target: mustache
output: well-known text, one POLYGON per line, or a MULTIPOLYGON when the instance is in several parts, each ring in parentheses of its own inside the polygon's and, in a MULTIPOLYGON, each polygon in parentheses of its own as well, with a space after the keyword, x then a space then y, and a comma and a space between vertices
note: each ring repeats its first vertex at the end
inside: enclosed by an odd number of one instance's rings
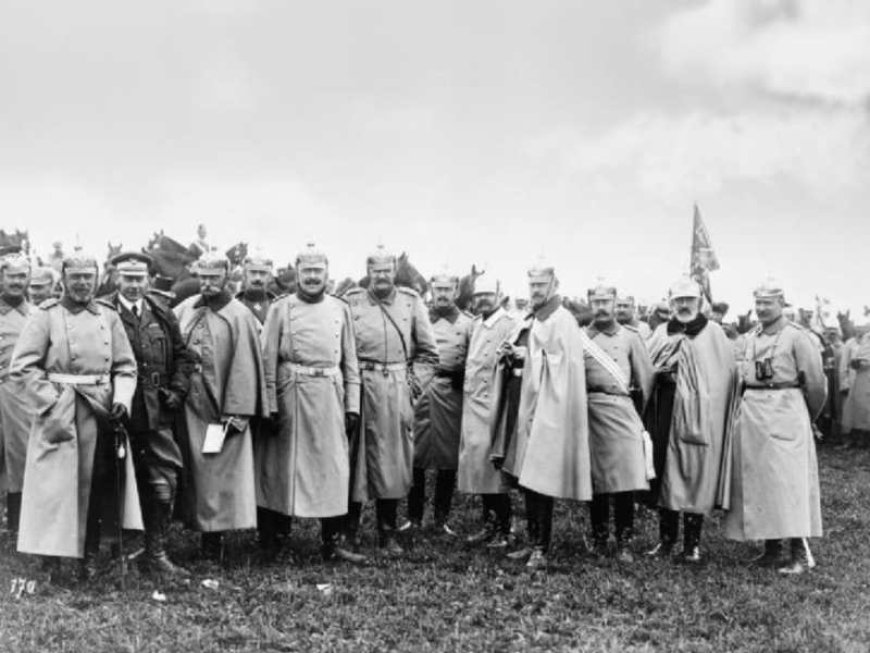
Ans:
POLYGON ((610 312, 605 310, 599 310, 595 312, 594 316, 597 317, 608 317, 610 316, 610 312))

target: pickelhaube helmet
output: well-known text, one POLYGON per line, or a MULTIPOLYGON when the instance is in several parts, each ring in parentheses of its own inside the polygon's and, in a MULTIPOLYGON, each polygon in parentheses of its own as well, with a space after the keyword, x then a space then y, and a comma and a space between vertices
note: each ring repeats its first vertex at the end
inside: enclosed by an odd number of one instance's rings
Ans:
POLYGON ((683 297, 690 297, 701 298, 701 292, 700 287, 696 281, 687 276, 681 277, 670 286, 669 293, 669 298, 672 299, 683 297))
POLYGON ((230 268, 230 262, 224 255, 218 252, 206 252, 191 265, 191 270, 197 273, 208 272, 228 272, 230 268))
POLYGON ((528 270, 528 275, 530 278, 534 277, 549 276, 551 277, 555 275, 555 269, 551 262, 547 260, 541 255, 528 270))
POLYGON ((396 255, 392 252, 385 248, 384 244, 379 244, 374 251, 367 256, 366 263, 367 266, 372 265, 390 263, 396 266, 397 260, 396 255))
POLYGON ((73 272, 89 272, 98 273, 99 269, 99 265, 96 256, 82 251, 75 251, 63 258, 62 267, 62 273, 73 272))
POLYGON ((272 273, 274 266, 273 260, 264 255, 260 250, 249 253, 243 261, 243 268, 246 270, 267 272, 272 273))
POLYGON ((19 272, 25 272, 29 273, 31 270, 31 262, 27 257, 21 254, 12 254, 1 259, 0 260, 0 270, 4 271, 19 272))
POLYGON ((783 285, 779 280, 772 277, 768 277, 762 281, 760 285, 755 288, 752 295, 757 299, 768 299, 780 297, 784 297, 783 285))
POLYGON ((499 294, 500 288, 498 281, 494 275, 483 274, 475 279, 473 293, 475 295, 488 293, 499 294))
POLYGON ((312 268, 319 267, 324 268, 328 268, 328 258, 325 252, 318 248, 314 242, 310 242, 296 255, 295 266, 298 270, 299 266, 312 268))
POLYGON ((587 295, 588 300, 616 300, 617 292, 615 286, 608 284, 602 279, 598 279, 596 285, 588 290, 587 295))
POLYGON ((459 282, 459 277, 451 273, 445 265, 436 273, 431 276, 430 280, 430 284, 440 284, 457 285, 459 282))
POLYGON ((39 287, 43 286, 52 285, 55 283, 55 273, 52 268, 43 266, 37 266, 32 269, 30 285, 39 287))

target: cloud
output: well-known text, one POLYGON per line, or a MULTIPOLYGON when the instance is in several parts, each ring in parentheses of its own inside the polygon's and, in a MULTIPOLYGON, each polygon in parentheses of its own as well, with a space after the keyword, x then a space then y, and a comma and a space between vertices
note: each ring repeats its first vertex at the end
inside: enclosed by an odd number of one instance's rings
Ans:
POLYGON ((655 32, 653 43, 657 47, 666 71, 680 79, 690 78, 696 82, 731 89, 735 87, 758 91, 776 97, 852 107, 868 107, 870 102, 870 3, 844 0, 711 0, 674 14, 655 32))

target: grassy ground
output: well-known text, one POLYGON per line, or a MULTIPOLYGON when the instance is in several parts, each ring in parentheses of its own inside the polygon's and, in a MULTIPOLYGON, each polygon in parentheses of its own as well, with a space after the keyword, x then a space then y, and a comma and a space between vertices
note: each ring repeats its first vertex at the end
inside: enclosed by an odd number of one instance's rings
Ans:
MULTIPOLYGON (((197 578, 188 584, 158 586, 132 568, 122 592, 109 569, 99 581, 88 586, 44 584, 36 562, 11 552, 7 537, 0 562, 0 651, 311 651, 315 650, 494 651, 545 650, 636 651, 870 651, 870 518, 867 513, 870 452, 821 451, 824 539, 813 544, 819 568, 796 579, 748 568, 745 563, 756 547, 723 541, 717 516, 708 524, 703 545, 706 561, 697 568, 641 559, 633 565, 596 561, 583 552, 579 535, 588 528, 585 506, 562 504, 558 506, 551 568, 534 574, 487 551, 469 549, 429 530, 415 536, 406 559, 391 561, 374 555, 371 565, 359 567, 321 565, 318 555, 318 524, 313 520, 296 523, 290 543, 297 553, 267 565, 260 564, 252 532, 233 535, 228 563, 223 570, 195 561, 197 538, 179 530, 173 537, 174 556, 194 571, 197 578), (35 587, 19 586, 15 578, 36 580, 35 587), (202 586, 204 578, 218 581, 217 589, 202 586), (165 594, 165 603, 152 598, 155 589, 165 594)), ((479 511, 477 502, 460 499, 454 523, 463 532, 473 531, 479 511)), ((654 543, 657 525, 654 514, 642 512, 635 547, 638 553, 654 543)), ((371 523, 366 523, 369 544, 373 543, 371 523)))

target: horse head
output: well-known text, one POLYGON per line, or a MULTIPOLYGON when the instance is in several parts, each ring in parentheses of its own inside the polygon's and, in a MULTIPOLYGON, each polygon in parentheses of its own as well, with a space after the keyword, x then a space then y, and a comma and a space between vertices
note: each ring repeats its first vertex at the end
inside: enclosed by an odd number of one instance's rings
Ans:
POLYGON ((409 260, 407 253, 402 252, 398 258, 397 263, 395 281, 396 285, 411 288, 415 290, 423 297, 429 290, 429 285, 426 279, 409 260))
POLYGON ((478 270, 476 266, 472 265, 470 273, 460 278, 456 303, 459 308, 466 311, 471 307, 475 283, 476 279, 484 273, 484 270, 478 270))

